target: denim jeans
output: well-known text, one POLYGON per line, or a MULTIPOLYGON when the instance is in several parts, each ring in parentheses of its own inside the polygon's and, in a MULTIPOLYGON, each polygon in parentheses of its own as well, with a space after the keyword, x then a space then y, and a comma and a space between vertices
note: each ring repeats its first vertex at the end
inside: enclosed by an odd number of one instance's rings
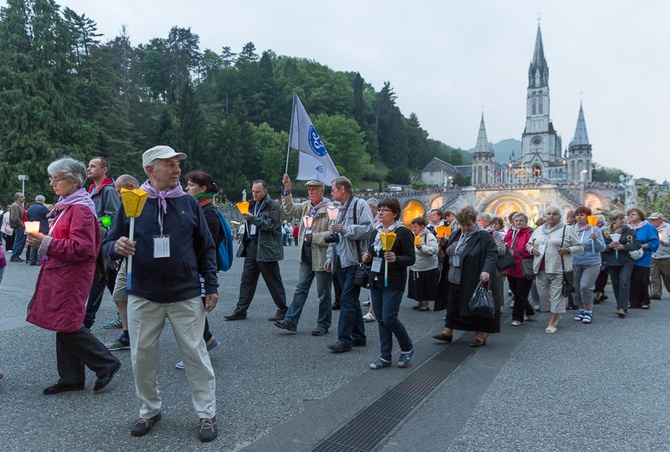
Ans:
POLYGON ((39 263, 40 257, 39 258, 39 253, 37 249, 31 246, 29 246, 27 250, 26 256, 26 260, 27 260, 31 263, 39 263))
POLYGON ((20 228, 18 229, 14 229, 14 241, 12 253, 11 261, 17 261, 21 259, 21 255, 25 246, 26 242, 25 228, 20 228))
POLYGON ((326 328, 330 328, 332 317, 332 303, 331 290, 332 278, 331 273, 324 271, 313 271, 311 263, 305 262, 301 262, 299 266, 299 271, 298 280, 292 301, 285 316, 285 320, 294 325, 298 324, 303 308, 308 296, 313 281, 316 277, 317 296, 319 300, 319 304, 317 324, 326 328))
POLYGON ((379 289, 371 286, 370 291, 371 299, 377 321, 380 340, 380 348, 381 358, 387 361, 392 361, 393 336, 397 338, 401 352, 410 352, 413 348, 413 344, 403 324, 398 318, 399 309, 404 291, 388 288, 379 289))
POLYGON ((351 347, 353 341, 365 341, 366 339, 361 307, 359 302, 360 288, 354 284, 355 276, 358 265, 353 265, 342 268, 338 259, 337 266, 338 278, 342 286, 341 305, 338 326, 338 341, 346 346, 351 347))
POLYGON ((612 266, 608 265, 607 268, 611 278, 613 291, 617 302, 617 308, 627 311, 630 300, 631 277, 633 270, 634 264, 631 262, 620 266, 612 266))

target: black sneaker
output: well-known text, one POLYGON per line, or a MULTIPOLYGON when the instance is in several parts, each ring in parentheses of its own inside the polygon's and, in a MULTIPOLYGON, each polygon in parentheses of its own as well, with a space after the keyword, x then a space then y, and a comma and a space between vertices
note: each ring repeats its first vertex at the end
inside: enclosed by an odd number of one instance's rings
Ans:
POLYGON ((131 429, 130 433, 134 436, 143 436, 150 432, 154 424, 161 419, 161 412, 152 417, 147 419, 143 418, 138 418, 131 429))
POLYGON ((217 436, 217 428, 216 417, 210 418, 200 418, 199 432, 198 437, 201 442, 209 442, 214 440, 217 436))

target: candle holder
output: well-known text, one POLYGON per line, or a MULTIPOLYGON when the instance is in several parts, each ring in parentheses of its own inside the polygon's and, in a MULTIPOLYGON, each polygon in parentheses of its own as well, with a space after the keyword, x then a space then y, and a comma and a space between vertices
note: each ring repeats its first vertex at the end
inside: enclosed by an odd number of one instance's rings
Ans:
MULTIPOLYGON (((336 222, 338 218, 340 210, 340 206, 327 206, 327 213, 328 217, 331 222, 336 222)), ((331 230, 331 235, 323 240, 327 243, 336 243, 340 240, 337 234, 331 230)))
POLYGON ((310 216, 306 215, 302 217, 303 224, 305 227, 305 233, 309 235, 312 231, 312 227, 314 218, 310 216))
POLYGON ((31 233, 35 234, 39 233, 39 229, 40 223, 39 221, 26 221, 25 223, 24 221, 25 231, 27 233, 31 233))
POLYGON ((244 201, 236 204, 237 207, 241 214, 247 214, 249 210, 249 203, 248 201, 244 201))

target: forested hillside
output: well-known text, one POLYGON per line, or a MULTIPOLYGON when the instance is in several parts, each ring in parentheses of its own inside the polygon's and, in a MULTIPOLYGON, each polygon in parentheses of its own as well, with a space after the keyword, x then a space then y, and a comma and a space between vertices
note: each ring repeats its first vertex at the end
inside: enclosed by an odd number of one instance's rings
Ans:
MULTIPOLYGON (((140 153, 154 145, 167 144, 189 155, 184 171, 201 168, 212 174, 230 200, 237 200, 253 179, 263 178, 277 191, 285 167, 293 92, 300 96, 340 173, 356 182, 386 180, 396 183, 410 179, 406 169, 419 170, 434 156, 459 165, 462 153, 430 138, 415 114, 405 117, 395 104, 396 94, 388 81, 378 92, 358 72, 336 72, 317 62, 294 57, 276 55, 272 50, 259 51, 251 41, 241 49, 232 49, 222 42, 220 49, 200 49, 198 34, 189 28, 173 27, 167 37, 157 37, 146 43, 133 43, 126 32, 103 43, 94 19, 60 7, 53 0, 8 0, 0 15, 0 196, 7 202, 19 185, 17 174, 28 174, 27 197, 42 192, 48 196, 46 165, 65 154, 87 162, 94 155, 106 156, 112 164, 112 176, 127 172, 141 177, 140 153)), ((288 174, 296 174, 297 156, 292 151, 288 174)))

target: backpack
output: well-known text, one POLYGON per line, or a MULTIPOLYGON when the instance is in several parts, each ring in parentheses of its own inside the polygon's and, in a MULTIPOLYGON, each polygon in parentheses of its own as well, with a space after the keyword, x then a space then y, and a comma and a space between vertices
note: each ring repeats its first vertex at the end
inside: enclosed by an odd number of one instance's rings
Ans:
POLYGON ((219 209, 215 209, 221 224, 223 238, 217 246, 217 256, 219 264, 218 271, 227 271, 231 268, 234 256, 233 247, 233 235, 229 224, 222 213, 219 209))

